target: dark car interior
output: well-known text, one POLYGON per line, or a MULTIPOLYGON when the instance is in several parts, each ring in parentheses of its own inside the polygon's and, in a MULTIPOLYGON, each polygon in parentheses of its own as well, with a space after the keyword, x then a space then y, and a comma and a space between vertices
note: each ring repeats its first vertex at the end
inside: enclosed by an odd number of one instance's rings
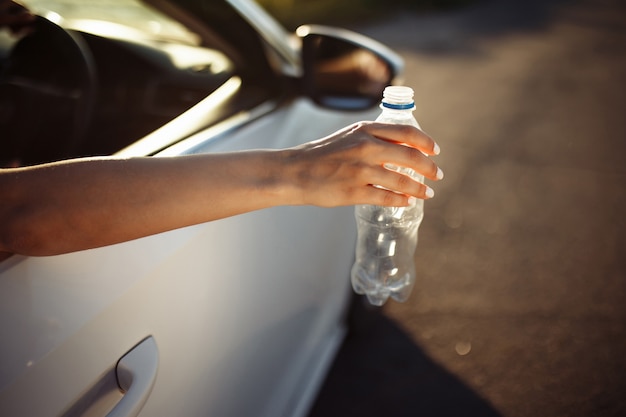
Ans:
MULTIPOLYGON (((141 151, 132 155, 152 155, 201 130, 267 102, 279 105, 299 96, 305 96, 324 108, 342 111, 357 111, 376 106, 383 90, 401 70, 402 60, 386 47, 360 35, 322 26, 306 25, 297 30, 301 43, 300 55, 294 58, 292 49, 279 51, 277 43, 266 38, 269 34, 236 11, 227 0, 141 0, 144 4, 184 29, 175 36, 166 36, 133 26, 132 22, 123 23, 98 17, 54 20, 39 15, 30 34, 15 39, 0 30, 0 167, 27 165, 74 157, 111 155, 140 141, 141 151), (213 100, 219 89, 236 79, 236 85, 225 98, 213 100), (292 73, 283 71, 286 66, 299 68, 301 74, 292 73), (182 119, 177 117, 193 107, 182 119)), ((143 18, 141 24, 159 23, 143 18)))
POLYGON ((32 34, 0 44, 0 166, 46 162, 70 157, 104 155, 115 153, 168 122, 209 95, 235 74, 243 80, 240 90, 230 102, 208 117, 206 121, 215 122, 248 106, 252 106, 278 94, 280 81, 271 67, 258 34, 224 2, 178 2, 176 8, 166 2, 160 2, 179 18, 185 19, 201 33, 201 42, 195 45, 149 37, 115 24, 105 34, 80 21, 69 28, 64 28, 42 17, 38 17, 32 34))

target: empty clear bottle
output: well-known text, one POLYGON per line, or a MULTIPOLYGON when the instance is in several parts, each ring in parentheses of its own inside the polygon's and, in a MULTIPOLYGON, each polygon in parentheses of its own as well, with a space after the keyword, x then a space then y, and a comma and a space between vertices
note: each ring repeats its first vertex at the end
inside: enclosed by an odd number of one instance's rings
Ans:
MULTIPOLYGON (((351 278, 353 289, 359 294, 365 294, 372 305, 382 306, 389 297, 400 302, 406 301, 410 294, 415 281, 415 269, 414 256, 417 243, 418 228, 423 218, 424 200, 412 198, 409 207, 387 207, 371 205, 359 205, 354 208, 358 231, 355 263, 352 269, 351 278)), ((389 123, 410 125, 420 128, 413 115, 414 105, 412 88, 402 86, 389 86, 384 91, 381 106, 382 112, 376 120, 389 123)), ((424 177, 411 169, 388 165, 386 167, 410 176, 420 182, 424 182, 424 177)))

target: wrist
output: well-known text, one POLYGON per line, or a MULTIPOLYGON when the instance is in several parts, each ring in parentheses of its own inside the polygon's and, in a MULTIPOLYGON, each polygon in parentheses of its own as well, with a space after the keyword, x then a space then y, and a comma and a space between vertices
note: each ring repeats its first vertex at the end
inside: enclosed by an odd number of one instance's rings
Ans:
POLYGON ((306 204, 301 180, 302 164, 299 160, 299 152, 295 149, 270 150, 265 160, 268 161, 268 168, 261 182, 266 194, 270 196, 272 205, 302 205, 306 204))

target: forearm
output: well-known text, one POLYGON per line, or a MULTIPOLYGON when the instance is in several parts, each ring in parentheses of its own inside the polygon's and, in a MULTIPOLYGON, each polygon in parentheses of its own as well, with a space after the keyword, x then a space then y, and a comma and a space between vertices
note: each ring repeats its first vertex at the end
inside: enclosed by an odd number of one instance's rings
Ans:
POLYGON ((432 180, 442 179, 443 173, 427 156, 437 154, 439 148, 431 138, 413 127, 362 122, 347 127, 325 138, 289 149, 252 151, 159 158, 148 157, 123 160, 110 158, 76 160, 19 169, 0 169, 0 253, 19 253, 29 255, 50 255, 103 246, 272 206, 309 204, 326 207, 360 204, 404 206, 410 197, 429 198, 434 194, 430 188, 402 174, 385 168, 387 164, 410 168, 432 180))
POLYGON ((2 178, 4 192, 2 205, 7 209, 2 211, 4 235, 2 246, 4 251, 35 255, 48 255, 107 245, 263 208, 271 205, 292 203, 288 188, 280 178, 280 159, 275 151, 253 151, 237 153, 165 158, 77 160, 14 171, 2 178))

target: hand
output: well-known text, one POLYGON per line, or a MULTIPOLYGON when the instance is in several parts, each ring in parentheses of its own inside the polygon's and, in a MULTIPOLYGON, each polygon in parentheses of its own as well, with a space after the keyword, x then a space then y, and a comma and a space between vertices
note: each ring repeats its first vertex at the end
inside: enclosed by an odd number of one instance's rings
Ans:
POLYGON ((0 0, 0 29, 6 27, 15 35, 24 35, 30 33, 35 17, 28 9, 28 8, 14 0, 0 0))
POLYGON ((427 135, 413 126, 384 124, 373 122, 360 122, 339 131, 323 139, 305 144, 293 149, 294 151, 288 162, 288 166, 293 167, 288 173, 301 193, 302 204, 310 204, 327 207, 340 205, 369 204, 389 206, 408 206, 410 197, 431 198, 434 194, 433 190, 406 175, 385 168, 385 163, 410 168, 432 180, 439 180, 443 178, 443 173, 427 155, 435 155, 439 153, 439 146, 427 135))

